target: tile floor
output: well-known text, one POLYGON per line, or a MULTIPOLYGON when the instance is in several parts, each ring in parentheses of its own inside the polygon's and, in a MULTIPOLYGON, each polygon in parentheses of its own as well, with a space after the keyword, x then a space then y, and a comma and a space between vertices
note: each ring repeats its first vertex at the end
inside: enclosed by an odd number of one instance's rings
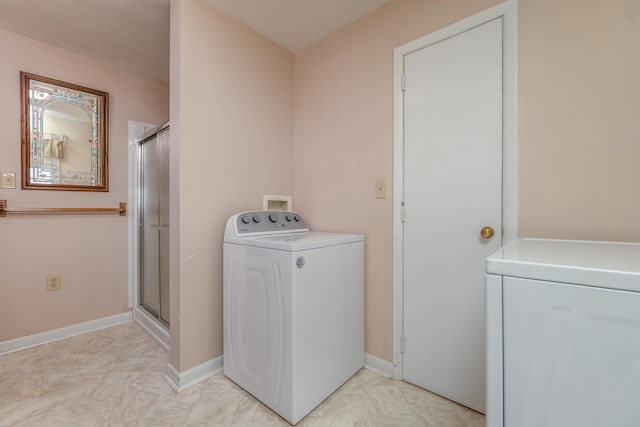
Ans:
MULTIPOLYGON (((174 393, 164 381, 163 375, 168 355, 134 322, 89 333, 0 357, 0 426, 251 426, 286 426, 290 425, 222 375, 218 374, 178 394, 174 393)), ((469 427, 484 426, 484 416, 410 384, 385 378, 363 369, 301 421, 298 426, 412 426, 469 427)))

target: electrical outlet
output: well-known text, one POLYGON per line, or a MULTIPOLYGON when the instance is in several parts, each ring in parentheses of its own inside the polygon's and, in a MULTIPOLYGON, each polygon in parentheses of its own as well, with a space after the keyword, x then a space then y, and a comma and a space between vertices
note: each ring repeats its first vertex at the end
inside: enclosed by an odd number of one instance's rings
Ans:
POLYGON ((386 190, 386 184, 385 180, 376 180, 376 198, 379 199, 386 199, 387 195, 386 190))
POLYGON ((47 291, 56 291, 61 289, 61 275, 57 274, 59 275, 48 275, 47 278, 47 291))

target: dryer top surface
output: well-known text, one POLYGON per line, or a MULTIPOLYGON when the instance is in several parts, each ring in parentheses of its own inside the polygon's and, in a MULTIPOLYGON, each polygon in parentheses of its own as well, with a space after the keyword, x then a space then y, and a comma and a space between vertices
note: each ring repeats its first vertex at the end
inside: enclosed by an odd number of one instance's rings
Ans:
POLYGON ((640 292, 640 243, 583 241, 519 238, 510 242, 488 258, 486 262, 486 273, 526 278, 578 284, 628 290, 640 292))

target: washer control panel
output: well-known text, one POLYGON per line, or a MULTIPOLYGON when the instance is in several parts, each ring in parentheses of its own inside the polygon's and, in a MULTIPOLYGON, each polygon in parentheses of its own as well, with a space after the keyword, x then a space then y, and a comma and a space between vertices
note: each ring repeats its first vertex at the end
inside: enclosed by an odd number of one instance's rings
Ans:
POLYGON ((261 234, 287 233, 296 232, 304 232, 308 231, 308 227, 301 216, 293 212, 279 211, 251 211, 240 213, 236 215, 236 228, 238 236, 246 235, 261 234))

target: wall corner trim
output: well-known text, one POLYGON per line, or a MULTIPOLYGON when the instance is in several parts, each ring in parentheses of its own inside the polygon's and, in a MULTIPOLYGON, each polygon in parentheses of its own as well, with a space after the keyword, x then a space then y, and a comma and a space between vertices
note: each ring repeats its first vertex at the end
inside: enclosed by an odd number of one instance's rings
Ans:
POLYGON ((0 342, 0 356, 67 338, 105 328, 132 321, 132 312, 127 312, 89 321, 60 328, 15 339, 0 342))
POLYGON ((393 367, 392 363, 367 353, 365 353, 365 369, 369 370, 383 376, 387 378, 391 378, 393 373, 393 367))
POLYGON ((165 371, 165 380, 174 392, 179 393, 188 388, 222 371, 223 356, 222 355, 209 360, 201 364, 182 372, 180 372, 169 362, 165 371))
POLYGON ((169 353, 169 343, 170 333, 163 328, 159 323, 150 317, 147 313, 137 307, 133 309, 133 320, 146 331, 149 336, 153 339, 163 348, 165 352, 169 353))

